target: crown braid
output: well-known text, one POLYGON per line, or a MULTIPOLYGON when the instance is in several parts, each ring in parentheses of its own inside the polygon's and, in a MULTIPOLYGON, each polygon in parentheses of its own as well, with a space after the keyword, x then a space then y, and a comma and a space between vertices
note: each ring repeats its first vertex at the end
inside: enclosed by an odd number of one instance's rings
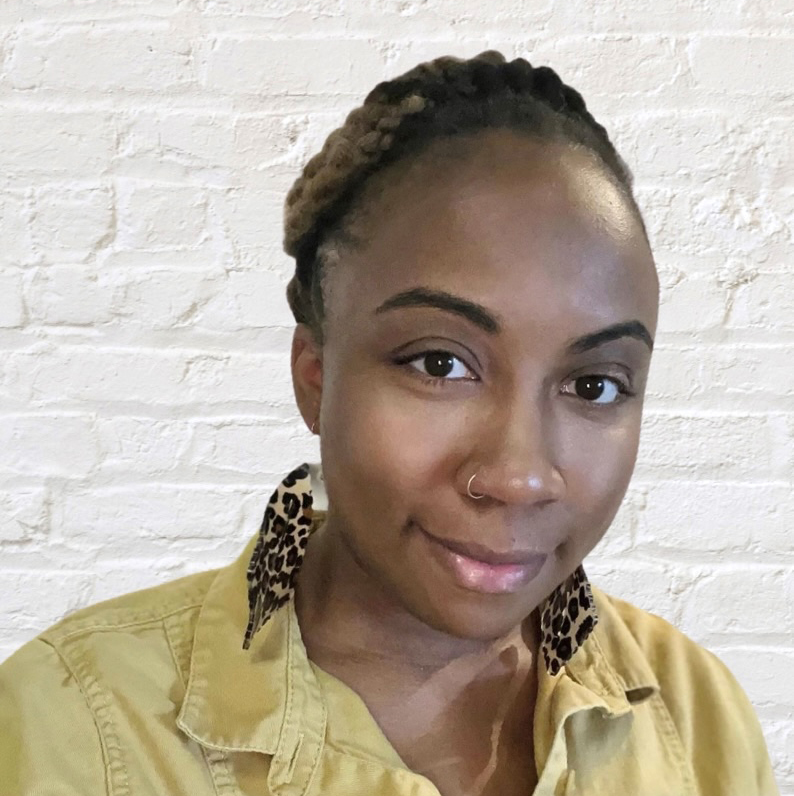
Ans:
POLYGON ((309 324, 318 343, 322 344, 324 311, 321 283, 327 269, 322 245, 332 232, 344 239, 345 231, 338 226, 361 192, 368 178, 388 164, 418 152, 436 138, 449 138, 490 128, 504 127, 529 133, 544 140, 560 140, 582 145, 596 153, 618 181, 642 223, 642 217, 633 196, 631 171, 611 144, 606 129, 592 118, 580 93, 563 83, 555 71, 547 66, 534 67, 522 57, 508 62, 500 52, 490 49, 470 59, 443 56, 417 66, 397 78, 379 83, 366 97, 363 105, 350 112, 342 126, 331 132, 320 152, 310 159, 286 196, 284 250, 296 259, 296 272, 287 287, 287 299, 297 322, 309 324))

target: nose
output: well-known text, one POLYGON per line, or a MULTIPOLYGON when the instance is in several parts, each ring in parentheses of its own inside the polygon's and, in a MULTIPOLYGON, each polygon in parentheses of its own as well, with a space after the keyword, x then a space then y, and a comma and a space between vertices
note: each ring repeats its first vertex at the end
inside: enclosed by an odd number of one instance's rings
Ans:
POLYGON ((473 457, 464 469, 464 491, 472 473, 476 473, 471 485, 471 492, 510 504, 537 504, 559 500, 565 495, 566 483, 557 461, 554 430, 551 420, 545 416, 542 407, 524 407, 516 408, 507 407, 495 414, 493 422, 484 424, 481 439, 486 440, 480 458, 473 457))

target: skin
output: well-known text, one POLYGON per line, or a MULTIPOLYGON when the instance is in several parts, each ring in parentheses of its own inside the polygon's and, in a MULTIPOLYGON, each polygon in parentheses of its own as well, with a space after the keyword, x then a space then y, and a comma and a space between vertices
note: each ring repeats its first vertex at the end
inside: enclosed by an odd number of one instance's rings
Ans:
POLYGON ((366 195, 363 243, 344 252, 328 281, 326 345, 318 349, 307 327, 298 324, 292 343, 292 372, 297 404, 308 426, 317 418, 329 508, 328 519, 311 539, 296 587, 296 610, 309 657, 356 691, 407 766, 431 779, 443 794, 525 794, 537 779, 531 745, 539 642, 538 605, 580 564, 605 534, 623 499, 636 459, 651 348, 637 337, 621 337, 581 353, 569 350, 573 341, 614 324, 638 320, 655 336, 660 290, 651 252, 640 224, 607 170, 588 152, 499 130, 477 134, 453 168, 442 156, 443 142, 374 183, 366 195), (540 550, 550 554, 540 574, 514 593, 485 594, 460 587, 428 552, 428 542, 415 523, 442 540, 478 542, 495 551, 540 550), (500 332, 491 334, 457 313, 430 306, 374 310, 395 294, 417 287, 443 291, 479 304, 499 320, 500 332), (597 373, 629 386, 634 396, 620 396, 611 380, 596 404, 579 396, 576 378, 597 373), (440 349, 454 356, 440 361, 420 354, 440 349), (486 497, 475 501, 467 495, 467 481, 476 472, 472 490, 486 497), (428 373, 445 375, 436 386, 423 382, 428 373), (411 362, 395 365, 395 357, 412 354, 411 362))

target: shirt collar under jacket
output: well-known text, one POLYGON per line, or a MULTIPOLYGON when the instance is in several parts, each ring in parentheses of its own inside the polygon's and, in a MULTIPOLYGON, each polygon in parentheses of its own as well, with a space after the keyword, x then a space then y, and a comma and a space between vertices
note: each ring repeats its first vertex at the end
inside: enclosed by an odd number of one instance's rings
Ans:
MULTIPOLYGON (((219 570, 204 600, 197 619, 185 695, 176 724, 202 746, 224 752, 258 752, 272 756, 268 779, 269 792, 305 793, 320 764, 328 733, 336 721, 354 721, 349 713, 353 691, 347 693, 346 710, 333 712, 326 687, 336 681, 309 661, 292 601, 289 597, 290 576, 282 577, 298 554, 272 540, 284 539, 286 524, 275 538, 268 533, 278 527, 276 504, 284 506, 291 523, 301 517, 315 529, 323 519, 320 511, 311 516, 311 499, 305 479, 310 478, 307 464, 300 466, 282 482, 268 508, 262 534, 254 535, 233 565, 219 570), (268 616, 254 636, 246 607, 263 592, 246 580, 246 574, 256 570, 263 544, 271 546, 281 567, 271 568, 269 584, 277 591, 266 611, 254 617, 268 616), (287 495, 296 491, 303 496, 298 503, 287 495), (243 636, 251 642, 241 645, 243 636)), ((598 749, 619 745, 633 719, 632 707, 660 691, 659 683, 631 631, 602 592, 594 590, 601 612, 599 622, 555 676, 537 659, 538 686, 534 722, 534 756, 543 781, 558 774, 578 754, 593 754, 593 738, 598 738, 598 749), (566 743, 565 725, 569 716, 580 713, 589 717, 566 743)), ((356 720, 365 722, 373 759, 399 770, 402 763, 367 711, 358 711, 356 720)), ((319 470, 312 464, 312 475, 318 480, 319 470)), ((344 683, 333 686, 338 694, 344 683)))
MULTIPOLYGON (((270 498, 247 573, 249 597, 249 620, 242 645, 247 649, 253 636, 270 618, 276 610, 291 599, 295 579, 300 568, 310 534, 322 523, 327 512, 327 499, 320 463, 302 463, 285 477, 270 498)), ((547 597, 541 607, 541 650, 549 674, 555 675, 572 660, 599 621, 589 581, 581 565, 547 597)))

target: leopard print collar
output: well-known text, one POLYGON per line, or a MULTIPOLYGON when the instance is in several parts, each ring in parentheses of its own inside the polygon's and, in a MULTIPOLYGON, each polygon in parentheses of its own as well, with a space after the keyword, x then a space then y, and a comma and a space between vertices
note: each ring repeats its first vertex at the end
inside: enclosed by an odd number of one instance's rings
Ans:
MULTIPOLYGON (((292 595, 294 580, 301 565, 313 522, 312 478, 322 496, 322 475, 319 465, 302 463, 285 477, 270 498, 247 571, 249 606, 249 619, 242 647, 248 649, 253 636, 292 595)), ((547 671, 555 676, 584 643, 599 620, 590 584, 581 565, 547 597, 541 608, 541 646, 547 671)))

